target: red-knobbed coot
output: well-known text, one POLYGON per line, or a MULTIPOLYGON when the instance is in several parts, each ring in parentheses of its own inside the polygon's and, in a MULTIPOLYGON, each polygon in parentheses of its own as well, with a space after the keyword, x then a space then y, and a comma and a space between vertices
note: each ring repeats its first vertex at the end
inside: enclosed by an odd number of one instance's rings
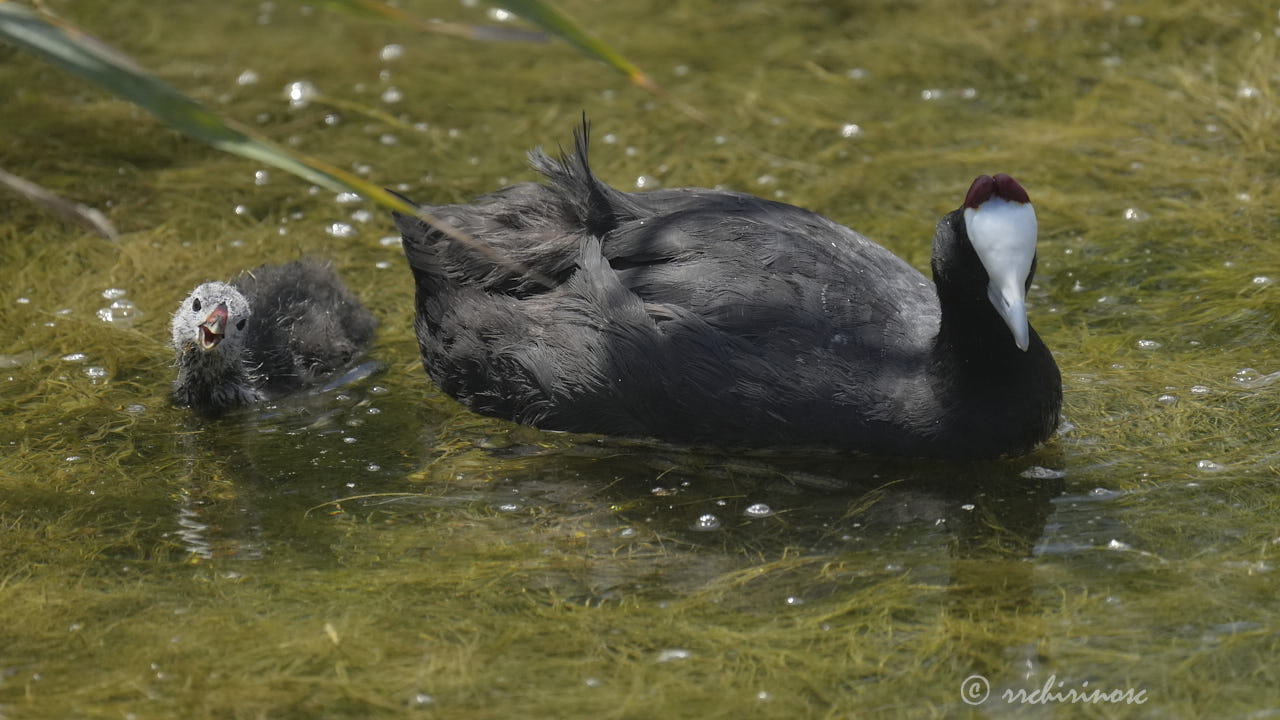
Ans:
POLYGON ((512 185, 463 205, 425 207, 431 214, 470 235, 485 251, 459 243, 412 216, 395 216, 416 285, 416 332, 425 369, 438 386, 475 411, 549 429, 656 437, 674 442, 762 447, 811 445, 902 456, 987 457, 1026 452, 1049 437, 1059 423, 1062 381, 1049 351, 1027 321, 1024 300, 1035 270, 1036 218, 1025 190, 1006 174, 976 178, 962 207, 944 216, 937 225, 932 255, 933 282, 893 254, 859 234, 810 211, 740 193, 691 188, 620 192, 597 179, 588 165, 587 123, 575 135, 575 154, 554 160, 540 150, 530 152, 531 163, 550 183, 512 185), (498 256, 520 263, 524 269, 494 261, 498 256))
POLYGON ((172 338, 178 369, 173 395, 178 403, 212 414, 300 389, 350 364, 367 350, 374 336, 377 321, 341 281, 330 266, 310 258, 281 265, 267 265, 242 274, 231 283, 209 282, 199 285, 180 305, 172 318, 172 338))

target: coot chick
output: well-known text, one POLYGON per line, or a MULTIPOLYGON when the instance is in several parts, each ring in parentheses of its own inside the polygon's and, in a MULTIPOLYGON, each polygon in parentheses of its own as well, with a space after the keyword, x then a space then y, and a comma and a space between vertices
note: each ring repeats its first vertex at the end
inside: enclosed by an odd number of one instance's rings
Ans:
POLYGON ((584 121, 573 155, 554 160, 537 148, 529 158, 549 184, 521 183, 478 198, 472 204, 425 207, 430 213, 470 235, 486 252, 457 243, 412 216, 395 216, 416 285, 416 331, 425 370, 439 387, 475 411, 549 429, 648 436, 675 442, 761 447, 824 446, 876 454, 962 458, 1024 453, 1048 438, 1058 424, 1062 385, 1054 358, 1027 321, 1024 302, 1036 265, 1036 218, 1024 188, 1005 174, 975 179, 962 206, 939 220, 933 243, 933 283, 910 265, 858 233, 804 209, 739 193, 692 188, 621 192, 596 179, 588 163, 588 127, 584 121), (494 262, 496 256, 518 261, 524 269, 494 262))
POLYGON ((346 367, 365 352, 373 339, 377 321, 346 287, 329 265, 309 258, 280 265, 266 265, 242 274, 231 283, 207 282, 196 287, 180 305, 172 318, 172 341, 179 370, 172 389, 177 403, 211 414, 285 394, 310 385, 334 371, 346 367))

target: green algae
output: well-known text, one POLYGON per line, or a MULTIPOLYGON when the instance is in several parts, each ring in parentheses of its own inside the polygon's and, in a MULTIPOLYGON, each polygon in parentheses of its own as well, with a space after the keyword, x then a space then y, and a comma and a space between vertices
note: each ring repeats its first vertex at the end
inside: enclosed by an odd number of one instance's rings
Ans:
MULTIPOLYGON (((564 3, 564 9, 717 124, 711 131, 564 46, 487 46, 358 22, 292 4, 184 4, 149 13, 127 3, 54 2, 54 9, 128 52, 176 87, 269 136, 427 202, 456 201, 525 178, 524 150, 564 143, 584 108, 594 122, 593 164, 614 184, 725 185, 811 207, 859 229, 924 268, 933 226, 979 172, 1010 171, 1036 200, 1042 243, 1031 318, 1064 370, 1066 431, 1028 458, 968 465, 713 451, 540 432, 468 414, 429 384, 416 360, 410 283, 384 217, 352 221, 354 209, 278 173, 255 185, 256 165, 196 145, 49 67, 0 46, 0 165, 105 212, 123 235, 108 243, 12 197, 0 196, 0 648, 0 717, 727 717, 961 716, 1002 713, 1109 717, 1274 714, 1280 629, 1276 574, 1280 409, 1278 321, 1277 19, 1264 3, 921 3, 564 3), (373 354, 382 371, 335 391, 206 423, 168 406, 167 314, 194 283, 307 252, 330 258, 383 324, 373 354), (1071 687, 1144 688, 1148 703, 1009 707, 1000 692, 1039 687, 1051 676, 1071 687), (401 127, 328 106, 288 109, 279 89, 306 78, 330 96, 396 114, 401 127), (98 319, 105 289, 121 288, 142 313, 130 328, 98 319), (960 682, 975 673, 990 679, 992 698, 973 708, 961 701, 960 682), (377 50, 392 41, 406 48, 400 61, 380 62, 377 50), (353 238, 325 233, 333 222, 351 223, 353 238), (398 104, 379 100, 388 84, 404 93, 398 104), (752 503, 767 503, 771 516, 747 517, 752 503), (694 530, 709 513, 720 528, 694 530)), ((483 11, 423 2, 416 14, 479 23, 483 11)))

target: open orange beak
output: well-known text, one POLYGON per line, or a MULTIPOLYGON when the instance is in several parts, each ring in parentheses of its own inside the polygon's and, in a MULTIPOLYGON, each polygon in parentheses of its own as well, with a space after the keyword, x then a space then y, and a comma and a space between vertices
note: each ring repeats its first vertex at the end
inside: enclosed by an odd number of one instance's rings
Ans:
POLYGON ((201 343, 204 350, 211 350, 225 337, 225 331, 228 321, 228 313, 225 303, 219 303, 199 327, 201 332, 201 343))

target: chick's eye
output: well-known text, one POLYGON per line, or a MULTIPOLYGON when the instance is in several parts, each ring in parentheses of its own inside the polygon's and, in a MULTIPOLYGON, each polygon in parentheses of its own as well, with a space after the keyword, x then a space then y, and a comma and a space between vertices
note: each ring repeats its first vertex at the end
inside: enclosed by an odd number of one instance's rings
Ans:
POLYGON ((201 301, 197 298, 193 300, 192 306, 192 310, 196 312, 200 311, 201 307, 201 301))
POLYGON ((237 330, 243 330, 246 324, 246 319, 241 318, 236 324, 237 330))

